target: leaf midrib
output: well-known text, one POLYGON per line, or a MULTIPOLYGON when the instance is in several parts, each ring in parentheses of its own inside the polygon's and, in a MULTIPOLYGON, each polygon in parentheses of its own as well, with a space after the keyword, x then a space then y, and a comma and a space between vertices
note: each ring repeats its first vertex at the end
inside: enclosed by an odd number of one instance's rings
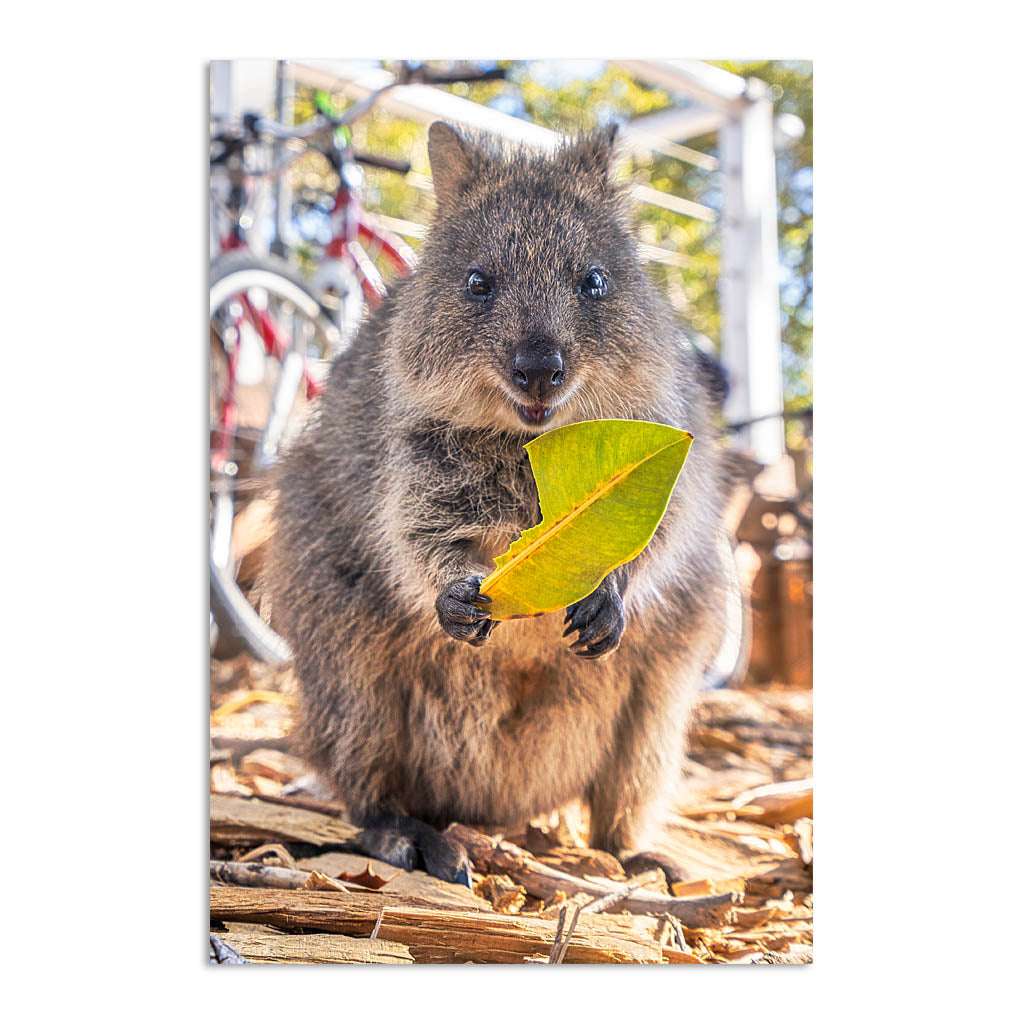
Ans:
POLYGON ((609 492, 616 484, 653 458, 670 448, 681 443, 686 438, 681 438, 672 441, 635 462, 626 466, 603 483, 583 502, 553 524, 532 541, 520 552, 493 573, 487 582, 487 591, 492 590, 502 577, 519 564, 527 560, 535 549, 545 544, 579 517, 584 511, 609 492))

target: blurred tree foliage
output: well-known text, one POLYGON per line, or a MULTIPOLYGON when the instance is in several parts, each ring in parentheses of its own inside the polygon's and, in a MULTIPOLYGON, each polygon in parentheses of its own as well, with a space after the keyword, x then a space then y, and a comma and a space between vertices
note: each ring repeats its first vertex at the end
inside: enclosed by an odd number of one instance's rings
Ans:
MULTIPOLYGON (((717 65, 742 76, 758 78, 769 85, 777 113, 795 114, 805 125, 802 137, 777 147, 781 304, 786 408, 794 411, 812 404, 811 368, 813 293, 812 246, 812 156, 813 140, 812 77, 810 61, 715 61, 717 65)), ((453 93, 568 134, 614 121, 626 121, 670 106, 682 99, 637 83, 629 74, 604 61, 501 61, 508 80, 448 86, 453 93)), ((664 251, 663 262, 650 262, 649 269, 683 322, 719 345, 721 322, 718 293, 721 241, 718 226, 645 204, 637 206, 639 240, 664 251)), ((432 211, 425 126, 376 110, 354 125, 354 144, 361 150, 411 160, 415 172, 406 179, 389 172, 367 168, 367 207, 386 215, 427 224, 432 211)), ((624 177, 630 176, 656 189, 691 199, 717 210, 721 208, 720 173, 654 152, 630 155, 620 170, 624 177)), ((292 187, 331 189, 336 185, 326 161, 312 154, 292 168, 292 187)), ((312 90, 299 88, 295 106, 297 123, 313 115, 312 90)), ((717 136, 686 140, 684 145, 717 157, 717 136)), ((791 443, 799 444, 799 427, 789 430, 791 443)), ((340 108, 347 104, 340 93, 333 98, 340 108)), ((438 67, 454 68, 454 62, 439 62, 438 67)))

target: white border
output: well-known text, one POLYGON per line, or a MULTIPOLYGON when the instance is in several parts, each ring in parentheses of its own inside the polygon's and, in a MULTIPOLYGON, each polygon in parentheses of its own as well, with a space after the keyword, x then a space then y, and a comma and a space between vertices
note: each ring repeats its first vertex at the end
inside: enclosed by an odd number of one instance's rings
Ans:
POLYGON ((19 279, 4 301, 9 374, 4 374, 8 524, 5 611, 8 823, 23 883, 9 886, 6 941, 38 1006, 95 1008, 111 1021, 198 1009, 203 1019, 387 1015, 410 1010, 420 1019, 486 1014, 489 1019, 697 1017, 716 1020, 924 1016, 994 1013, 1012 953, 1016 867, 1012 807, 996 800, 1019 732, 1019 659, 1000 655, 1020 616, 1012 566, 1020 441, 1009 420, 1021 382, 1019 288, 1019 130, 1013 127, 1015 37, 993 3, 976 3, 956 21, 939 6, 785 4, 784 8, 735 1, 723 8, 396 4, 387 12, 311 2, 293 8, 264 2, 154 11, 127 4, 59 5, 25 15, 39 42, 5 61, 10 183, 5 239, 19 279), (348 49, 354 55, 474 56, 499 46, 503 55, 792 56, 816 60, 817 329, 816 382, 817 963, 811 969, 678 970, 496 973, 246 970, 231 977, 203 968, 205 730, 201 350, 203 314, 206 58, 348 49), (949 153, 953 138, 974 148, 961 159, 949 153))

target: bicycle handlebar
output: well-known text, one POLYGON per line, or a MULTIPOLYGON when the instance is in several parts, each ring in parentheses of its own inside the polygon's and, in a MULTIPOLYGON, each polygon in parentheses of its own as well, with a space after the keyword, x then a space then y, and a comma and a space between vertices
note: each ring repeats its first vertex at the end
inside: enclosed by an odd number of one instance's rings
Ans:
MULTIPOLYGON (((225 131, 214 137, 226 147, 225 153, 213 159, 212 164, 224 163, 246 136, 253 139, 263 134, 279 141, 296 140, 309 143, 322 137, 329 138, 336 129, 352 123, 371 109, 383 93, 399 85, 419 84, 434 85, 499 80, 505 80, 505 69, 497 68, 475 73, 435 72, 423 66, 412 68, 402 62, 393 81, 379 89, 372 91, 362 100, 355 103, 338 116, 333 116, 321 110, 312 119, 297 126, 287 126, 275 120, 250 113, 243 115, 243 136, 231 138, 225 131)), ((406 174, 412 169, 408 162, 358 153, 353 158, 363 164, 406 174)), ((288 159, 260 176, 276 176, 299 154, 294 154, 288 159)))
MULTIPOLYGON (((254 137, 263 134, 282 141, 299 140, 309 143, 321 134, 328 135, 334 131, 334 126, 328 118, 319 116, 293 129, 270 119, 252 118, 246 126, 254 137)), ((352 152, 351 158, 363 165, 392 171, 404 175, 411 171, 412 165, 408 161, 365 153, 352 152)), ((233 140, 225 136, 215 136, 225 147, 224 152, 210 159, 212 165, 224 164, 239 148, 240 140, 233 140)), ((266 170, 250 172, 255 176, 274 178, 300 155, 299 151, 287 154, 272 167, 266 170)))
POLYGON ((253 118, 252 129, 254 135, 265 134, 282 141, 292 140, 309 141, 321 134, 328 135, 336 126, 331 121, 322 115, 318 115, 313 118, 297 126, 287 126, 270 118, 260 117, 253 118))
POLYGON ((451 84, 463 82, 467 83, 497 80, 505 80, 506 76, 505 69, 497 68, 485 71, 472 73, 448 72, 435 72, 425 68, 419 68, 407 72, 408 77, 401 80, 398 84, 451 84))
POLYGON ((404 175, 409 173, 413 166, 407 161, 377 156, 369 154, 355 153, 352 155, 356 161, 364 165, 394 171, 404 175))

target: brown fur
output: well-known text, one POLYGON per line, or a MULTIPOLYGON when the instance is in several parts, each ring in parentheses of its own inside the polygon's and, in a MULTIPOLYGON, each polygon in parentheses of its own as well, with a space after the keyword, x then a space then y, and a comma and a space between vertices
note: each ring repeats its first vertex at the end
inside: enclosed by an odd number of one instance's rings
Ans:
POLYGON ((501 152, 487 140, 468 140, 443 124, 432 127, 430 153, 439 208, 418 269, 404 281, 333 367, 318 416, 283 461, 269 579, 276 624, 294 648, 309 758, 359 822, 391 809, 438 825, 453 819, 508 825, 580 796, 590 803, 592 845, 618 853, 643 847, 680 773, 684 730, 694 694, 720 639, 721 568, 715 548, 723 488, 719 452, 697 367, 638 260, 621 192, 608 180, 613 132, 586 136, 552 156, 501 152), (501 623, 480 648, 454 639, 440 627, 434 602, 452 581, 490 572, 493 557, 540 517, 536 492, 522 445, 541 429, 601 416, 656 420, 690 430, 696 438, 665 517, 649 549, 609 580, 623 595, 627 623, 617 651, 593 662, 571 653, 560 615, 501 623), (508 358, 520 340, 539 332, 557 342, 567 366, 560 406, 543 428, 527 427, 517 416, 508 358), (484 269, 496 285, 493 303, 467 302, 464 287, 469 268, 484 269), (581 298, 575 286, 591 264, 605 268, 610 293, 596 302, 581 298))

